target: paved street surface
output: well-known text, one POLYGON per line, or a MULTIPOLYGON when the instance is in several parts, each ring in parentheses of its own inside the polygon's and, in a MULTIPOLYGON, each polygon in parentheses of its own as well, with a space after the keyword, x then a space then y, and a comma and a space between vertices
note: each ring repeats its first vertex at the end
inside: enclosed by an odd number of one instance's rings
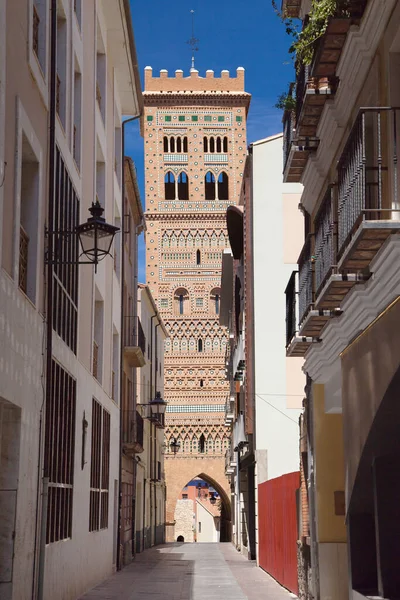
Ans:
POLYGON ((80 600, 106 599, 111 600, 203 600, 287 600, 296 597, 280 586, 262 570, 239 554, 230 543, 223 544, 211 543, 183 544, 175 543, 155 547, 138 555, 133 563, 83 596, 80 600))

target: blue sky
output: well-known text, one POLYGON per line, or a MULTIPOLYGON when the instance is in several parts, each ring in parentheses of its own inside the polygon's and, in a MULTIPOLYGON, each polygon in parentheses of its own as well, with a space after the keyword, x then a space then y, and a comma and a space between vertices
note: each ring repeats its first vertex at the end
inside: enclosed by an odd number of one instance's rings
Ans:
MULTIPOLYGON (((195 9, 195 37, 199 38, 199 50, 196 54, 196 66, 201 77, 207 69, 213 69, 218 76, 221 70, 228 69, 233 76, 238 66, 245 67, 246 90, 253 95, 248 120, 248 143, 282 131, 281 111, 273 108, 278 96, 286 90, 294 75, 293 65, 287 51, 291 41, 279 19, 274 12, 270 0, 169 0, 150 0, 148 4, 131 0, 131 7, 134 31, 142 82, 144 66, 148 65, 153 68, 153 74, 157 74, 160 69, 167 69, 171 76, 176 69, 183 69, 186 77, 189 73, 191 52, 186 42, 191 36, 191 9, 195 9)), ((142 200, 144 206, 143 143, 137 123, 129 126, 126 135, 126 152, 136 163, 142 200)), ((141 239, 139 280, 144 281, 144 247, 141 239)))

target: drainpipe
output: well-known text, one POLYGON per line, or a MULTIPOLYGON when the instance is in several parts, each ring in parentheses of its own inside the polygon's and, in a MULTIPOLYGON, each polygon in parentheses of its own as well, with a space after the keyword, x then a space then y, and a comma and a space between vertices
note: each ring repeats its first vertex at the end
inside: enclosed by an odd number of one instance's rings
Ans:
MULTIPOLYGON (((48 219, 47 226, 51 231, 53 227, 55 195, 55 137, 56 103, 57 43, 57 0, 51 0, 50 31, 50 96, 49 119, 49 158, 48 169, 49 173, 48 182, 48 219)), ((44 415, 46 415, 46 407, 50 400, 52 389, 51 373, 52 369, 52 333, 53 311, 53 267, 52 263, 53 253, 53 237, 50 233, 47 237, 47 255, 49 259, 46 272, 47 277, 46 296, 46 370, 44 415)), ((41 520, 39 544, 37 598, 39 600, 43 600, 44 587, 47 516, 49 473, 46 457, 50 455, 50 447, 44 447, 44 460, 42 486, 41 520)))
MULTIPOLYGON (((125 198, 125 126, 135 121, 141 116, 140 114, 123 121, 122 126, 122 167, 121 188, 122 210, 121 233, 121 324, 120 347, 120 385, 119 389, 120 407, 119 440, 119 482, 118 505, 117 545, 117 570, 121 570, 122 566, 120 547, 121 543, 122 507, 122 464, 123 442, 122 435, 123 423, 122 400, 124 365, 123 357, 124 345, 124 328, 125 304, 124 292, 125 270, 125 252, 124 248, 125 242, 124 206, 125 198)), ((135 489, 135 480, 133 484, 135 489)))

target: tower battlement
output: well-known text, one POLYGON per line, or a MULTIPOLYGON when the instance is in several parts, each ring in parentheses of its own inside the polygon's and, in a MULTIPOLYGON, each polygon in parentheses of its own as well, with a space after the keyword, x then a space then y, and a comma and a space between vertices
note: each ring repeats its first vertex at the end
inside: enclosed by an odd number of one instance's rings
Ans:
POLYGON ((184 77, 184 70, 176 70, 173 77, 168 77, 168 70, 161 70, 159 76, 153 76, 153 72, 152 67, 148 66, 145 69, 145 92, 230 92, 245 92, 244 83, 244 67, 237 68, 235 77, 231 77, 228 70, 221 71, 220 77, 216 77, 213 70, 207 70, 204 77, 199 75, 198 70, 192 69, 188 77, 184 77))

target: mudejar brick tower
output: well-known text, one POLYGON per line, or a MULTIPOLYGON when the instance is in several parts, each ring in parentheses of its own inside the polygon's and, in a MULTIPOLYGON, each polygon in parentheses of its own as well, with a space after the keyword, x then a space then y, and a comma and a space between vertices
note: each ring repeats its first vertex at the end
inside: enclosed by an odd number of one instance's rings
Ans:
POLYGON ((194 68, 186 78, 179 69, 172 78, 164 69, 157 78, 153 76, 151 67, 145 67, 145 78, 143 131, 145 148, 146 217, 147 223, 146 246, 147 280, 170 335, 166 345, 165 364, 165 399, 169 402, 166 417, 166 447, 165 462, 167 493, 167 541, 174 541, 174 514, 176 502, 181 489, 194 477, 200 476, 215 486, 222 496, 221 540, 229 538, 230 502, 229 484, 225 474, 225 452, 229 444, 229 435, 224 423, 226 398, 229 390, 225 377, 225 353, 228 333, 219 326, 219 315, 222 251, 229 246, 225 221, 226 207, 238 203, 246 154, 246 118, 251 96, 244 91, 244 70, 239 68, 234 78, 225 70, 216 78, 211 70, 202 78, 194 68), (174 436, 180 443, 180 450, 175 457, 168 446, 174 436))

